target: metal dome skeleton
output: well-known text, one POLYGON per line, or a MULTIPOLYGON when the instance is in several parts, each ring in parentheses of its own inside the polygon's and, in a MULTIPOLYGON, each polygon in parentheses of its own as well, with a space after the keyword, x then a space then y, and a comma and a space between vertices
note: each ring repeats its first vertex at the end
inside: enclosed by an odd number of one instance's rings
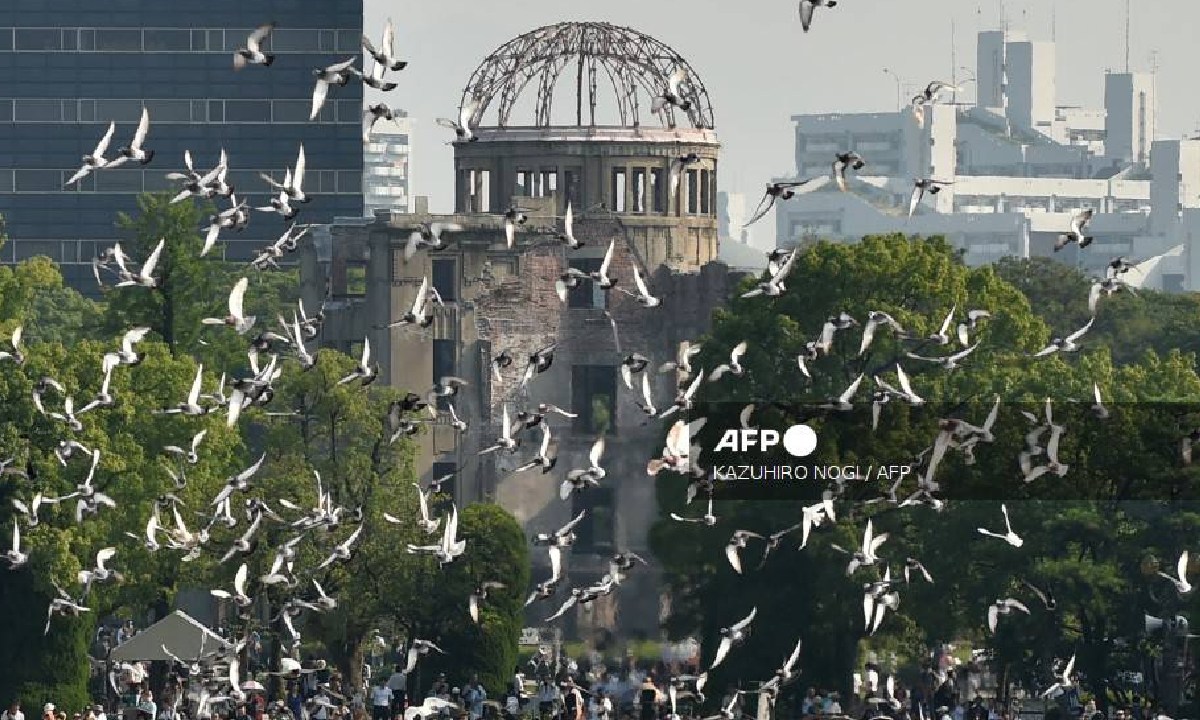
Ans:
POLYGON ((650 103, 667 92, 671 75, 678 69, 686 70, 689 79, 680 87, 679 99, 688 109, 669 105, 661 112, 664 125, 675 127, 680 114, 695 129, 713 128, 713 114, 707 91, 687 61, 662 42, 631 29, 600 22, 567 22, 535 29, 504 44, 485 59, 474 72, 460 101, 460 111, 475 99, 479 103, 472 122, 477 123, 495 101, 497 105, 497 127, 507 127, 515 105, 529 84, 536 81, 537 94, 533 127, 550 127, 556 87, 564 72, 575 72, 575 126, 595 126, 599 86, 606 81, 612 88, 620 126, 637 127, 644 116, 651 116, 650 103))

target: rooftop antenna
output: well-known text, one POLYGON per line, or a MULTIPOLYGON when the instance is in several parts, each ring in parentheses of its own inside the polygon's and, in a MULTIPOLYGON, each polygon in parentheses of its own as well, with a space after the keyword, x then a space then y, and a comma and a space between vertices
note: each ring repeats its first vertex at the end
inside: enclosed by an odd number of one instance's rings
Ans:
MULTIPOLYGON (((956 43, 956 28, 954 19, 952 16, 951 21, 951 66, 952 70, 951 77, 951 85, 957 89, 957 78, 956 43)), ((957 106, 957 90, 953 90, 953 103, 957 106)))
POLYGON ((1152 113, 1153 121, 1151 129, 1152 134, 1151 140, 1157 139, 1157 74, 1159 67, 1159 52, 1155 50, 1151 52, 1151 90, 1152 102, 1154 105, 1154 112, 1152 113))
POLYGON ((1125 7, 1125 73, 1130 73, 1130 56, 1131 34, 1130 30, 1131 24, 1131 0, 1126 0, 1125 7))

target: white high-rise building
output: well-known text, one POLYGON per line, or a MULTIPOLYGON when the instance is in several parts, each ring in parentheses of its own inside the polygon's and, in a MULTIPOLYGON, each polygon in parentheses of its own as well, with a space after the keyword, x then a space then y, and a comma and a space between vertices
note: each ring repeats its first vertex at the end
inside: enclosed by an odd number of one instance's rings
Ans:
POLYGON ((984 108, 1003 108, 1002 98, 1004 81, 1004 53, 1005 33, 1000 30, 979 32, 977 43, 977 105, 984 108))
POLYGON ((1056 115, 1056 67, 1055 44, 1051 42, 1035 42, 1019 34, 1009 33, 1005 48, 1005 60, 1008 83, 1007 90, 1008 99, 1007 114, 1014 127, 1050 135, 1056 115))
POLYGON ((1152 75, 1131 73, 1105 75, 1105 109, 1056 106, 1054 43, 1032 41, 1018 32, 980 32, 977 53, 978 102, 972 107, 944 101, 926 108, 921 119, 909 109, 887 113, 840 113, 794 116, 796 175, 778 180, 809 179, 792 200, 775 204, 777 244, 786 247, 822 239, 852 242, 868 234, 899 232, 914 235, 940 235, 962 250, 968 264, 984 264, 1009 256, 1051 256, 1098 275, 1113 257, 1147 258, 1166 253, 1143 277, 1144 286, 1173 290, 1200 290, 1200 140, 1154 141, 1156 99, 1152 75), (1074 215, 1085 208, 1095 211, 1088 231, 1096 240, 1087 248, 1054 249, 1057 238, 1069 228, 1074 215), (828 178, 835 153, 857 151, 865 160, 864 168, 847 173, 848 193, 828 178), (942 180, 941 189, 912 203, 914 179, 942 180))
POLYGON ((410 212, 411 143, 410 139, 412 120, 405 114, 402 118, 399 111, 394 122, 380 120, 371 132, 370 141, 364 145, 363 179, 364 216, 371 217, 376 210, 393 210, 399 212, 410 212))
POLYGON ((741 227, 749 218, 754 208, 747 206, 747 200, 744 194, 721 191, 717 193, 718 229, 718 237, 719 241, 729 240, 743 244, 750 244, 750 230, 741 227))
POLYGON ((1137 164, 1144 167, 1148 165, 1151 146, 1154 141, 1156 110, 1155 85, 1153 75, 1146 73, 1107 73, 1105 77, 1105 105, 1106 109, 1105 140, 1106 155, 1114 161, 1137 164))

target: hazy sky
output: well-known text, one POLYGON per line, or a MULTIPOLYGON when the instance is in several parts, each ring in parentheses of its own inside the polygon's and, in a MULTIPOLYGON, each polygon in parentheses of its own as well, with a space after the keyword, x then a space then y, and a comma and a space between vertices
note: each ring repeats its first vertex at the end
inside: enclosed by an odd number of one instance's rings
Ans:
MULTIPOLYGON (((536 27, 572 20, 594 20, 623 25, 655 37, 686 57, 708 89, 713 104, 716 129, 723 148, 718 182, 723 190, 747 193, 755 204, 766 180, 794 172, 791 114, 888 111, 896 107, 896 80, 882 70, 887 67, 902 79, 904 99, 933 79, 950 79, 956 65, 975 70, 975 32, 999 27, 1002 4, 1012 30, 1024 30, 1035 40, 1057 39, 1058 103, 1102 107, 1104 69, 1125 67, 1125 0, 1021 0, 974 2, 970 0, 841 0, 835 9, 819 9, 811 33, 801 32, 794 0, 506 0, 500 4, 479 0, 366 0, 366 32, 378 38, 389 15, 396 24, 397 52, 411 62, 385 100, 414 118, 412 195, 429 195, 432 212, 452 211, 452 149, 444 144, 453 134, 435 124, 436 117, 455 117, 463 90, 480 60, 504 43, 536 27)), ((1138 0, 1133 3, 1130 62, 1133 70, 1150 70, 1157 50, 1159 112, 1157 133, 1160 138, 1191 134, 1200 127, 1200 99, 1196 95, 1191 71, 1200 59, 1192 34, 1200 27, 1200 4, 1192 0, 1138 0)), ((755 245, 773 241, 773 225, 769 218, 753 227, 755 245)), ((532 124, 532 114, 515 112, 510 124, 532 124)), ((974 99, 973 88, 968 84, 964 99, 974 99)), ((487 114, 482 124, 493 124, 494 113, 487 114)))

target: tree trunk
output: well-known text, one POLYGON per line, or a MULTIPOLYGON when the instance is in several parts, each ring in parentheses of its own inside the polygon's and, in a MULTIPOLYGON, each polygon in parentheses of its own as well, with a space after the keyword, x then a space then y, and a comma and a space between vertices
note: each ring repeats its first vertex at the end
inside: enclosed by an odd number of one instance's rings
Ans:
POLYGON ((344 688, 351 695, 363 686, 363 667, 365 663, 365 651, 361 633, 348 634, 345 642, 349 651, 346 654, 350 667, 344 669, 345 675, 348 679, 348 687, 344 688))
POLYGON ((163 325, 161 334, 173 357, 176 357, 176 340, 174 331, 175 317, 175 309, 173 301, 173 293, 170 284, 169 265, 161 280, 160 290, 163 297, 163 325))

